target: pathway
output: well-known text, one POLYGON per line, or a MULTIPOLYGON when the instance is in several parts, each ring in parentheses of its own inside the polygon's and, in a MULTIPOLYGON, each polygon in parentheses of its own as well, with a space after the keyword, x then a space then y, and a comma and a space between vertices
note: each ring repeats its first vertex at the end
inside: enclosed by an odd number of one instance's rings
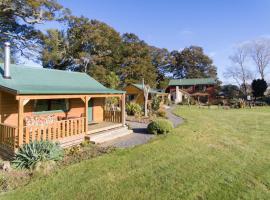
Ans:
MULTIPOLYGON (((116 139, 109 142, 103 143, 102 146, 113 146, 121 148, 125 148, 132 147, 143 144, 147 143, 151 138, 155 137, 155 135, 147 133, 147 125, 149 124, 135 122, 127 121, 127 124, 133 129, 133 133, 123 137, 119 138, 116 139)), ((171 108, 166 109, 167 116, 169 120, 173 122, 174 127, 176 127, 184 122, 182 118, 175 115, 171 112, 174 110, 175 106, 169 107, 171 108)))

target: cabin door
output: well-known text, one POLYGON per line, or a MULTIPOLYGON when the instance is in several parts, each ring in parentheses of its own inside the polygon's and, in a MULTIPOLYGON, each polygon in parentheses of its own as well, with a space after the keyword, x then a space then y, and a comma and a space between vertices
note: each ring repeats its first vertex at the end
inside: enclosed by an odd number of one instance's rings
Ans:
POLYGON ((88 123, 91 123, 93 120, 93 99, 91 98, 88 102, 88 123))

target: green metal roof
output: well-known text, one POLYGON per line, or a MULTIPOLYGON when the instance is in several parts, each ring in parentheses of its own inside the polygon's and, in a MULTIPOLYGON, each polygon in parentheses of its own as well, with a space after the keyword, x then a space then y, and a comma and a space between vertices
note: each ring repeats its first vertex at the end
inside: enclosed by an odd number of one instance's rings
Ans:
POLYGON ((36 67, 29 67, 21 65, 16 65, 12 64, 10 68, 11 75, 11 79, 7 79, 3 78, 4 70, 4 65, 0 62, 0 87, 5 88, 14 92, 18 94, 96 94, 100 93, 105 94, 109 94, 124 93, 124 91, 120 91, 107 88, 97 81, 85 73, 65 71, 60 70, 48 69, 36 67))
MULTIPOLYGON (((150 88, 150 89, 149 93, 158 94, 162 94, 162 92, 160 92, 155 89, 150 88)), ((142 90, 143 90, 143 85, 141 84, 131 84, 134 86, 142 90)))
POLYGON ((179 85, 177 86, 192 85, 202 85, 215 84, 216 82, 217 81, 213 78, 198 78, 196 79, 174 79, 169 81, 169 86, 175 86, 179 85))

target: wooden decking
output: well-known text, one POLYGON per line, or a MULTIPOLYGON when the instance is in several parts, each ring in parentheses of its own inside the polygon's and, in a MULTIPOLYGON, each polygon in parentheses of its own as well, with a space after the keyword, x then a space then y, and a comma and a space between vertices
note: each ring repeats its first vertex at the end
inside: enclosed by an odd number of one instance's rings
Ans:
POLYGON ((122 123, 108 122, 94 122, 88 125, 88 134, 91 134, 107 130, 123 126, 122 123))
POLYGON ((108 122, 94 122, 88 125, 88 132, 85 134, 81 134, 68 137, 58 140, 63 148, 65 148, 80 144, 81 142, 85 140, 85 137, 91 137, 91 135, 96 134, 97 134, 100 132, 109 131, 119 127, 124 126, 120 123, 108 122))

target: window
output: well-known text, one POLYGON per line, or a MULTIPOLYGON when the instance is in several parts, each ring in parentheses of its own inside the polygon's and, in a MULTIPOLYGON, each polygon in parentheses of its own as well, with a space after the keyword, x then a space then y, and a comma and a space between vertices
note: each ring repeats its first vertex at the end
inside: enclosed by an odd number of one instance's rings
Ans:
POLYGON ((135 99, 135 95, 133 94, 131 94, 127 96, 127 101, 129 102, 134 100, 135 99))
POLYGON ((57 111, 61 111, 65 112, 69 110, 69 104, 68 100, 62 99, 58 99, 56 100, 38 100, 35 102, 34 111, 37 112, 44 112, 51 111, 49 112, 57 111))

